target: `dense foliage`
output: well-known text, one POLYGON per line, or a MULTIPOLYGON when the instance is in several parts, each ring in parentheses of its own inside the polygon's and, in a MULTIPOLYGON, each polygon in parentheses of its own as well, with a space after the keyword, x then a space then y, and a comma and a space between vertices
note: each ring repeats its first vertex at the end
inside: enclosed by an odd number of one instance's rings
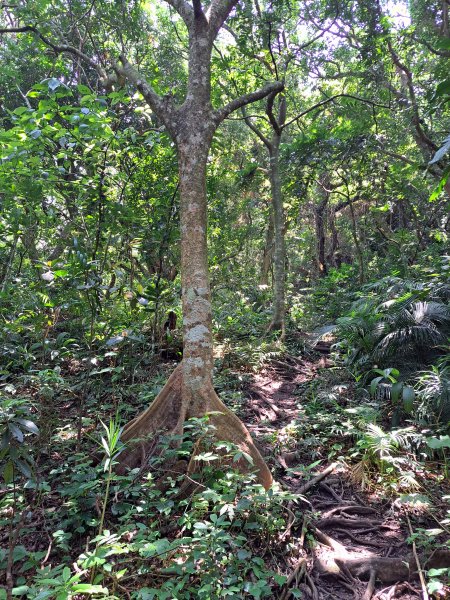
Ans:
MULTIPOLYGON (((166 127, 144 100, 143 92, 117 66, 127 55, 160 96, 182 103, 188 88, 189 31, 179 14, 181 2, 31 1, 0 5, 0 470, 0 598, 66 599, 79 597, 149 599, 289 598, 310 596, 289 573, 314 535, 314 510, 301 493, 278 483, 266 491, 252 472, 252 459, 237 444, 215 439, 208 416, 186 420, 182 435, 156 435, 154 449, 138 467, 124 472, 119 468, 123 427, 156 398, 183 352, 182 263, 180 256, 180 210, 177 148, 166 127), (176 468, 194 453, 197 468, 183 473, 176 468)), ((207 162, 208 258, 212 295, 215 348, 214 386, 226 404, 242 418, 270 423, 259 439, 273 471, 301 474, 303 484, 316 469, 338 461, 354 485, 388 500, 408 517, 410 543, 430 554, 436 548, 449 547, 450 373, 450 215, 449 3, 436 0, 382 1, 367 0, 243 2, 234 9, 214 44, 211 61, 211 101, 215 108, 275 80, 285 88, 228 115, 214 137, 207 162), (314 364, 314 378, 295 383, 296 414, 277 429, 262 412, 250 413, 249 385, 268 365, 287 364, 293 355, 314 364), (289 469, 277 460, 296 452, 296 465, 289 469), (331 352, 324 365, 318 351, 331 352)), ((435 570, 424 565, 428 592, 442 598, 449 588, 450 564, 435 570)))

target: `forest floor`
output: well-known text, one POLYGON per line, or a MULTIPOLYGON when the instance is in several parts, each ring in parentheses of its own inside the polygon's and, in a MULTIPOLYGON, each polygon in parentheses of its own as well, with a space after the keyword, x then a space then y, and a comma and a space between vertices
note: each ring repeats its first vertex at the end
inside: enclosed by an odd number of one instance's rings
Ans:
MULTIPOLYGON (((301 422, 312 418, 305 413, 304 406, 308 400, 303 396, 315 379, 331 365, 328 358, 322 357, 315 360, 305 360, 288 356, 280 360, 273 360, 258 373, 253 375, 246 388, 247 403, 241 415, 271 466, 278 482, 285 488, 304 497, 302 504, 308 515, 298 522, 293 516, 286 533, 292 545, 298 545, 298 557, 291 564, 290 584, 298 587, 306 598, 317 600, 382 600, 423 598, 418 577, 411 577, 411 581, 402 580, 401 563, 406 560, 412 549, 406 542, 409 535, 407 522, 401 508, 395 505, 395 498, 384 497, 381 491, 364 492, 352 476, 352 469, 343 463, 334 463, 326 458, 317 462, 318 447, 301 447, 290 441, 290 428, 301 422), (368 564, 377 565, 378 558, 385 559, 380 562, 375 582, 370 570, 361 570, 361 579, 354 576, 346 566, 360 559, 370 559, 368 564), (307 490, 312 473, 303 465, 321 465, 315 467, 316 483, 307 490), (306 531, 315 532, 314 541, 310 535, 304 536, 306 531), (342 561, 336 557, 343 553, 346 560, 342 561)), ((291 597, 287 590, 280 598, 291 597)))
MULTIPOLYGON (((271 496, 278 509, 263 516, 273 526, 249 531, 244 545, 265 567, 268 579, 275 573, 288 581, 271 586, 274 600, 290 600, 295 597, 316 600, 410 600, 424 597, 409 539, 412 531, 419 536, 417 552, 422 569, 449 567, 448 551, 441 566, 424 562, 436 548, 445 547, 447 529, 438 529, 448 507, 441 499, 450 495, 449 485, 442 476, 442 464, 415 461, 420 488, 413 495, 431 499, 428 507, 398 501, 407 494, 395 474, 382 474, 358 445, 355 411, 361 404, 356 386, 346 371, 334 365, 328 356, 306 351, 295 356, 285 353, 262 353, 250 366, 244 345, 242 351, 218 356, 217 391, 246 424, 285 494, 271 496), (436 532, 427 540, 428 531, 436 532)), ((202 537, 185 526, 186 514, 210 526, 204 502, 196 500, 190 505, 174 502, 170 490, 163 496, 144 472, 114 480, 111 495, 105 494, 103 465, 91 466, 99 418, 114 418, 119 405, 128 409, 125 418, 133 417, 148 400, 137 393, 140 389, 155 396, 174 363, 165 362, 136 369, 128 390, 120 379, 115 388, 108 387, 111 369, 100 370, 96 382, 98 393, 83 404, 75 394, 67 395, 66 388, 42 405, 39 423, 42 434, 53 430, 36 461, 41 468, 39 494, 30 487, 14 494, 0 488, 0 517, 0 600, 4 598, 1 587, 8 580, 1 572, 4 564, 19 591, 34 578, 38 582, 28 590, 28 598, 64 597, 52 593, 53 588, 69 585, 64 578, 73 566, 76 577, 87 577, 90 571, 90 556, 100 551, 111 552, 112 569, 134 568, 126 578, 128 589, 119 596, 145 598, 145 589, 161 590, 168 581, 165 569, 180 569, 174 573, 196 588, 199 580, 198 558, 192 559, 192 573, 185 575, 179 565, 188 564, 187 553, 204 552, 202 537), (102 503, 106 501, 106 530, 113 532, 110 545, 94 547, 102 503), (81 452, 76 425, 86 446, 81 452), (148 555, 141 555, 142 547, 149 548, 148 555)), ((65 374, 79 384, 82 391, 89 377, 80 377, 80 364, 65 374)), ((23 387, 17 392, 32 399, 35 389, 23 387)), ((100 582, 111 586, 109 570, 100 582)), ((274 505, 264 500, 261 510, 274 505)), ((219 510, 213 502, 207 510, 219 510)), ((388 406, 381 417, 388 418, 388 406)), ((450 597, 441 592, 439 600, 450 597)))

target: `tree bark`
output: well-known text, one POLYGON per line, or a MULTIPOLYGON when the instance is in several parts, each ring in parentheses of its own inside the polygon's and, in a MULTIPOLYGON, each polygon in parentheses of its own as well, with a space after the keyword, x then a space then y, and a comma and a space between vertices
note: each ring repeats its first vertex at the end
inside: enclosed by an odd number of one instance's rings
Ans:
POLYGON ((273 264, 273 302, 272 319, 268 330, 281 331, 282 339, 285 334, 285 282, 286 276, 285 219, 281 186, 279 152, 282 134, 286 123, 286 99, 283 95, 280 100, 276 117, 274 113, 274 103, 275 95, 271 94, 268 98, 266 112, 272 128, 272 134, 270 138, 266 137, 243 111, 244 118, 247 125, 259 138, 267 148, 269 156, 269 167, 273 216, 274 249, 273 264))
POLYGON ((206 186, 206 164, 209 146, 205 143, 196 146, 188 143, 179 146, 180 209, 181 223, 181 267, 184 347, 183 358, 183 393, 195 402, 199 392, 212 387, 213 350, 212 339, 212 318, 210 289, 207 259, 207 209, 206 186))
MULTIPOLYGON (((208 154, 215 131, 225 117, 234 110, 281 90, 284 85, 276 83, 236 99, 220 109, 214 110, 211 104, 210 62, 213 43, 218 31, 238 0, 213 0, 207 12, 203 12, 200 1, 195 0, 192 6, 182 0, 166 0, 177 11, 186 23, 189 33, 189 64, 187 92, 184 103, 180 106, 175 105, 171 97, 160 97, 125 57, 121 58, 123 68, 116 69, 139 89, 150 106, 162 120, 177 146, 179 173, 181 242, 181 264, 184 350, 182 363, 174 372, 161 392, 148 409, 126 426, 121 439, 132 442, 120 456, 121 470, 126 466, 134 467, 145 462, 148 455, 153 449, 158 432, 164 431, 180 435, 186 419, 212 413, 208 419, 214 427, 217 439, 232 442, 251 458, 252 466, 243 458, 236 463, 244 470, 255 469, 259 480, 267 489, 273 481, 270 472, 244 425, 220 400, 214 391, 212 382, 213 352, 211 299, 207 257, 207 214, 206 169, 208 154)), ((197 468, 194 455, 187 466, 188 473, 193 473, 197 468)))
POLYGON ((362 284, 364 283, 365 279, 364 258, 358 235, 357 225, 355 216, 353 203, 350 203, 350 207, 351 219, 352 227, 351 228, 354 241, 355 247, 358 263, 358 275, 359 283, 362 284))
POLYGON ((265 243, 263 252, 263 256, 261 268, 260 279, 259 284, 267 286, 269 281, 269 273, 271 268, 273 256, 274 234, 274 223, 273 206, 271 202, 269 209, 269 215, 265 239, 265 243))
POLYGON ((340 268, 341 264, 341 259, 339 249, 339 238, 338 231, 336 225, 336 213, 335 209, 331 208, 328 221, 331 234, 331 245, 330 250, 328 256, 328 261, 332 266, 336 268, 340 268))
POLYGON ((325 230, 326 212, 329 200, 329 191, 327 191, 327 187, 330 183, 328 175, 324 175, 322 183, 318 187, 318 191, 321 197, 319 204, 314 207, 315 224, 316 234, 316 259, 319 276, 322 277, 326 275, 328 271, 326 262, 325 251, 325 243, 326 241, 325 230))
POLYGON ((328 199, 321 202, 315 209, 316 242, 316 255, 317 267, 320 278, 326 275, 328 271, 325 256, 325 210, 328 199))
POLYGON ((274 294, 272 320, 270 326, 270 330, 280 330, 284 336, 285 320, 285 263, 286 259, 285 238, 285 219, 281 186, 279 163, 279 152, 281 137, 281 133, 275 132, 271 140, 271 146, 269 150, 270 162, 270 179, 273 208, 274 222, 274 247, 273 270, 273 280, 274 294))

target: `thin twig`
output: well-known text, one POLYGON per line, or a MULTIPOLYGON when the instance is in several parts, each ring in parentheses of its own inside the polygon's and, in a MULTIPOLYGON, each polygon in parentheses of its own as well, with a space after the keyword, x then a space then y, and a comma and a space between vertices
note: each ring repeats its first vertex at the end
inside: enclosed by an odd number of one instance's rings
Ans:
MULTIPOLYGON (((429 597, 424 576, 420 563, 420 561, 417 552, 416 545, 414 541, 412 541, 412 548, 414 557, 417 567, 419 577, 421 584, 423 596, 423 600, 429 600, 429 597)), ((409 517, 406 514, 406 518, 408 525, 409 531, 411 536, 413 535, 413 531, 409 517)))

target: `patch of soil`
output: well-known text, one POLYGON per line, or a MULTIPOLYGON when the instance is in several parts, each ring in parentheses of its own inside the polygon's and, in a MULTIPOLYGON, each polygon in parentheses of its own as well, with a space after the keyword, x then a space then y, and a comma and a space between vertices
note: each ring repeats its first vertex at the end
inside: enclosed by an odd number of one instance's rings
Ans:
POLYGON ((322 465, 321 469, 328 476, 315 478, 315 485, 309 486, 304 472, 294 470, 299 461, 297 452, 280 452, 274 457, 274 446, 283 436, 284 427, 299 420, 302 412, 301 399, 295 393, 301 385, 313 381, 318 370, 330 366, 329 358, 322 356, 315 362, 289 356, 271 362, 263 371, 253 376, 246 390, 247 401, 243 418, 261 450, 277 472, 276 479, 291 491, 304 497, 305 516, 300 527, 293 523, 288 527, 291 544, 298 544, 299 561, 286 565, 291 575, 279 600, 287 600, 294 597, 289 590, 295 587, 302 591, 302 597, 317 600, 411 600, 423 597, 416 575, 416 563, 406 542, 408 531, 391 502, 371 501, 354 485, 347 470, 339 465, 322 465))

